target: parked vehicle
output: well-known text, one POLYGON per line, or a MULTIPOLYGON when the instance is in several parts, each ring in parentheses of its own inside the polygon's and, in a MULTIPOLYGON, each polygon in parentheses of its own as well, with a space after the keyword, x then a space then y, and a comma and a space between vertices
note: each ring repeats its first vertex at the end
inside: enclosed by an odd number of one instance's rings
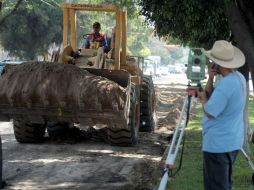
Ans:
POLYGON ((25 61, 18 61, 8 60, 4 60, 0 62, 0 75, 3 73, 4 69, 5 66, 8 65, 15 65, 23 63, 25 61))

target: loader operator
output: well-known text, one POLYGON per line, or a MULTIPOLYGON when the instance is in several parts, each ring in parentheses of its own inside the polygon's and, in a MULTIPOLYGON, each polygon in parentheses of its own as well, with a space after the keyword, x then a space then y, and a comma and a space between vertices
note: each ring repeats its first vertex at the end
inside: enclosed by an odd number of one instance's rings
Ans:
POLYGON ((221 40, 215 42, 211 50, 202 52, 215 64, 216 68, 208 70, 209 77, 207 83, 206 90, 202 92, 199 92, 199 97, 202 103, 204 115, 203 120, 203 160, 204 190, 232 190, 232 167, 236 158, 238 151, 242 148, 244 140, 244 124, 243 117, 246 98, 246 81, 243 75, 234 69, 241 67, 245 64, 245 57, 241 50, 237 48, 227 41, 221 40), (223 78, 219 82, 217 86, 213 89, 213 79, 216 74, 221 74, 223 78))
POLYGON ((104 35, 100 33, 101 27, 100 23, 99 22, 95 22, 93 25, 93 32, 86 38, 84 46, 86 47, 84 48, 91 49, 98 49, 99 47, 103 47, 104 51, 106 51, 108 50, 108 46, 107 39, 106 35, 104 35))

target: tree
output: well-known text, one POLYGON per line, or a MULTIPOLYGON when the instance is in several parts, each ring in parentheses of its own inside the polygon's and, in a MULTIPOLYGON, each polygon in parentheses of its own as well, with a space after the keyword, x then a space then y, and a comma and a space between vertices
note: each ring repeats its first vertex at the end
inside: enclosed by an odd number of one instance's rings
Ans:
POLYGON ((155 27, 159 36, 168 36, 174 39, 178 39, 183 45, 198 47, 211 48, 214 41, 221 39, 232 40, 244 53, 246 57, 247 63, 244 68, 240 69, 248 81, 248 74, 250 69, 252 78, 254 78, 254 2, 250 0, 223 0, 225 1, 217 0, 208 1, 202 0, 189 0, 171 1, 163 0, 159 1, 153 0, 139 0, 138 2, 141 7, 141 12, 155 27))
MULTIPOLYGON (((10 55, 16 56, 25 59, 33 60, 37 55, 44 55, 51 43, 55 42, 59 44, 62 40, 62 10, 58 6, 50 4, 50 5, 45 1, 36 1, 28 0, 23 2, 19 6, 3 24, 1 28, 0 42, 4 49, 10 53, 10 55)), ((2 15, 8 15, 9 11, 12 7, 14 1, 5 1, 2 11, 3 11, 2 15)))
MULTIPOLYGON (((13 9, 13 10, 3 17, 0 21, 0 26, 3 25, 3 24, 8 17, 9 17, 16 11, 23 0, 18 0, 13 9)), ((4 2, 0 1, 0 11, 2 11, 2 7, 3 3, 4 2)))
MULTIPOLYGON (((62 0, 42 0, 38 1, 26 0, 27 1, 18 0, 14 1, 6 0, 3 4, 2 14, 0 18, 0 23, 3 23, 0 39, 1 44, 5 50, 10 52, 11 55, 26 59, 34 59, 38 55, 43 55, 47 50, 50 44, 54 42, 58 44, 62 43, 62 11, 60 7, 54 5, 58 2, 59 4, 62 0)), ((129 52, 133 55, 143 56, 150 54, 146 47, 148 43, 148 39, 151 29, 142 24, 143 20, 137 19, 138 14, 138 10, 134 0, 88 0, 73 0, 72 3, 82 3, 106 5, 107 4, 114 4, 120 7, 126 7, 129 21, 128 24, 128 46, 129 52)), ((110 36, 112 28, 115 26, 113 15, 109 13, 83 12, 79 10, 77 17, 77 26, 78 46, 81 47, 84 40, 82 35, 91 33, 93 22, 98 21, 102 23, 102 32, 106 33, 110 36)))

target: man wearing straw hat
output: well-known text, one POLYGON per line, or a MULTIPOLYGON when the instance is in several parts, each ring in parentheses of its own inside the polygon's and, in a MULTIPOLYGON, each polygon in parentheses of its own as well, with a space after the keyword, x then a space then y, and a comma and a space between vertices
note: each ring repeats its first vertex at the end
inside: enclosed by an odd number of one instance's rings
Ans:
POLYGON ((203 161, 204 183, 205 190, 228 190, 232 189, 232 167, 237 155, 238 151, 242 148, 244 140, 244 125, 243 116, 246 99, 246 81, 242 74, 235 70, 245 64, 245 57, 241 50, 237 48, 227 41, 221 40, 215 42, 211 50, 202 52, 213 62, 212 68, 208 71, 209 76, 205 91, 198 93, 201 100, 204 113, 203 122, 203 161), (219 82, 218 84, 214 89, 213 84, 214 77, 218 74, 221 74, 223 78, 219 82))

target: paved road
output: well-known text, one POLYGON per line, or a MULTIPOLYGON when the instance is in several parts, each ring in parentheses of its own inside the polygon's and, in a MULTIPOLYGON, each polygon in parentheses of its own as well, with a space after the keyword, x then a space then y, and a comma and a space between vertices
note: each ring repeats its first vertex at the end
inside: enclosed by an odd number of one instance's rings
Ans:
POLYGON ((88 190, 100 189, 107 190, 142 189, 143 187, 148 190, 156 187, 157 180, 160 176, 161 171, 158 166, 165 148, 161 143, 160 134, 140 133, 140 141, 138 145, 134 147, 116 147, 108 145, 102 142, 83 142, 74 144, 70 144, 61 142, 54 142, 47 140, 41 144, 23 144, 17 143, 14 137, 11 122, 0 122, 0 132, 2 136, 3 150, 4 159, 3 162, 3 177, 7 183, 6 189, 19 189, 26 190, 49 189, 55 190, 60 189, 66 190, 73 189, 88 190))

